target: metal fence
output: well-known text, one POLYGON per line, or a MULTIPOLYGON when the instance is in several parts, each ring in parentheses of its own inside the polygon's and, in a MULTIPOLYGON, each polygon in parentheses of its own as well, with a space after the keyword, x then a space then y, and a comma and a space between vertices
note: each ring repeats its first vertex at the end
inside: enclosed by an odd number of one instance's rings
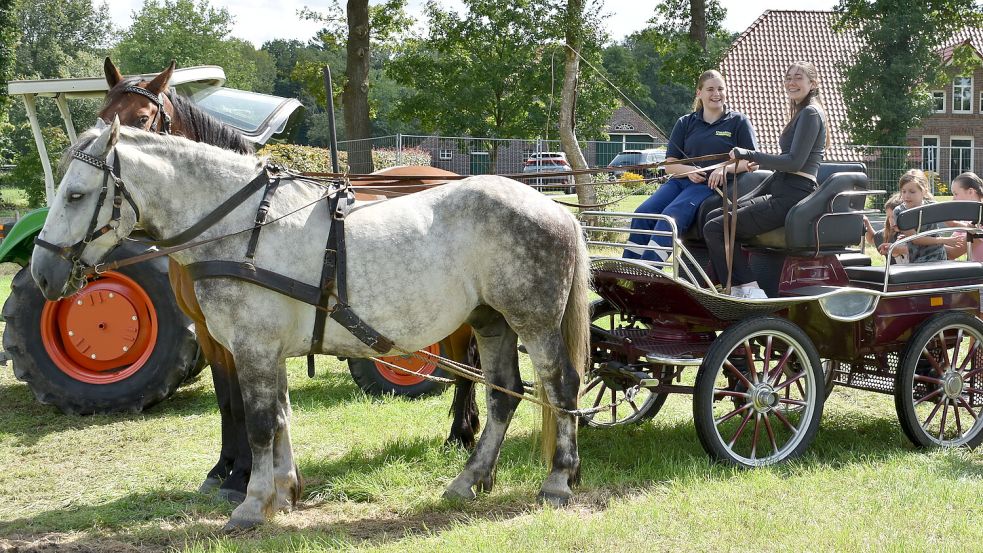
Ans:
MULTIPOLYGON (((392 135, 363 140, 341 142, 340 149, 350 152, 372 149, 376 169, 400 165, 428 165, 467 175, 521 173, 531 154, 541 152, 563 151, 558 140, 535 140, 403 135, 392 135)), ((915 168, 924 170, 929 174, 934 192, 939 195, 950 195, 949 184, 955 176, 965 171, 980 171, 983 166, 983 147, 952 147, 930 146, 926 147, 866 146, 845 145, 830 148, 829 152, 836 152, 836 161, 860 161, 866 164, 871 188, 896 192, 898 179, 907 170, 915 168)), ((606 166, 622 149, 639 149, 665 147, 663 142, 621 142, 587 141, 582 143, 581 149, 590 167, 606 166)), ((761 146, 764 151, 777 152, 777 147, 761 146)))

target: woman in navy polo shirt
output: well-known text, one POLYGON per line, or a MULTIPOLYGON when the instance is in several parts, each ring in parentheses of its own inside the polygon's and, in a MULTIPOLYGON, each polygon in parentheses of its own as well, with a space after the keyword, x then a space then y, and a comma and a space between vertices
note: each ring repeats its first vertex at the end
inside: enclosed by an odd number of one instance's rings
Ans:
MULTIPOLYGON (((725 80, 717 70, 708 70, 699 77, 692 113, 679 118, 672 130, 667 149, 667 162, 692 157, 725 153, 736 147, 753 150, 757 147, 755 131, 748 118, 739 112, 726 108, 725 80)), ((692 224, 699 206, 713 192, 707 183, 717 186, 724 182, 724 169, 718 169, 709 174, 698 172, 671 179, 660 186, 656 192, 636 209, 635 213, 660 214, 672 217, 680 234, 686 232, 692 224)), ((670 251, 629 247, 624 250, 623 258, 665 261, 670 251)), ((640 234, 630 234, 628 242, 642 246, 671 247, 671 237, 640 234)), ((649 219, 633 219, 630 226, 634 230, 670 231, 668 222, 649 219)), ((665 167, 668 174, 685 173, 718 162, 709 160, 696 165, 670 164, 665 167)), ((747 170, 747 162, 741 162, 738 168, 739 173, 747 170)), ((733 165, 728 165, 726 171, 733 171, 733 165)))

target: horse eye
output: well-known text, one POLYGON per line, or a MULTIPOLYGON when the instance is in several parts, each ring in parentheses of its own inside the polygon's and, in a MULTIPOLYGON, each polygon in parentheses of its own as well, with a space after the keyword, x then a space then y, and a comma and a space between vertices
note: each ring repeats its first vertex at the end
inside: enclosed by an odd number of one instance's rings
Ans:
POLYGON ((149 117, 147 116, 141 116, 138 121, 140 126, 146 125, 149 121, 149 117))
POLYGON ((74 202, 79 200, 83 198, 83 194, 79 193, 71 193, 68 198, 69 203, 70 202, 74 202))

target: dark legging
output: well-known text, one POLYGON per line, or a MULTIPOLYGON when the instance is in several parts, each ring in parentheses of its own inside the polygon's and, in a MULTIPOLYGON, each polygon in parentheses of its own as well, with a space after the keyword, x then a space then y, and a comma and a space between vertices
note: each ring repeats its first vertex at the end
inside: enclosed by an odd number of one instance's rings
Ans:
MULTIPOLYGON (((743 285, 757 280, 741 251, 742 243, 765 232, 784 226, 787 213, 795 205, 813 191, 814 187, 812 182, 801 176, 784 173, 775 173, 771 185, 772 194, 752 198, 738 203, 735 246, 732 264, 733 269, 732 278, 732 285, 743 285)), ((704 234, 712 265, 718 281, 722 282, 726 281, 728 270, 725 253, 724 238, 724 220, 722 215, 707 222, 704 227, 704 234)))

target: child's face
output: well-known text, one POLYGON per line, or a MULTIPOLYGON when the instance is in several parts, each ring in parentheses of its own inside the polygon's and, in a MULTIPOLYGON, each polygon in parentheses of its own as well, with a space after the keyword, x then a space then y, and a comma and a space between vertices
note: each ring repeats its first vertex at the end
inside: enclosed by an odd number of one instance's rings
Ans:
POLYGON ((885 215, 886 215, 885 222, 885 226, 891 230, 896 231, 897 227, 895 221, 894 211, 892 207, 892 209, 887 209, 885 215))
POLYGON ((917 183, 909 182, 902 186, 900 193, 901 197, 907 208, 915 207, 923 204, 924 197, 924 193, 921 188, 917 183))
POLYGON ((951 189, 953 193, 953 199, 957 200, 972 201, 981 201, 981 199, 973 189, 962 186, 959 182, 953 182, 951 185, 951 189))

